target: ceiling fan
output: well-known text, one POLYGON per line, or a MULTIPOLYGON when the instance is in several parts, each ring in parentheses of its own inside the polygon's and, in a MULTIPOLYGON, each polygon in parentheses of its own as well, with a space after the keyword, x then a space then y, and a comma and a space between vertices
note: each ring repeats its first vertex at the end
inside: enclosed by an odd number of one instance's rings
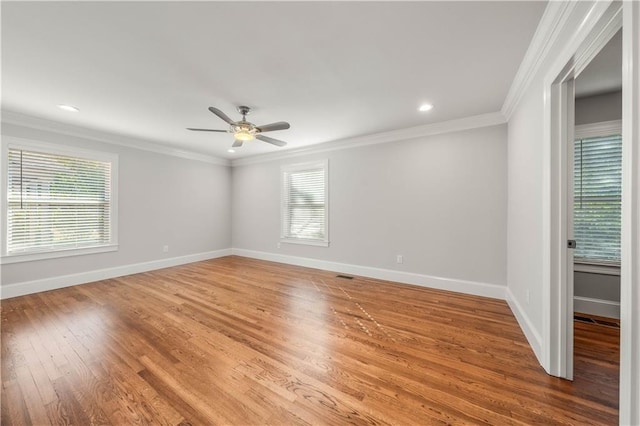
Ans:
POLYGON ((186 128, 191 131, 222 132, 231 133, 236 137, 232 147, 238 147, 242 146, 244 142, 256 139, 281 147, 286 145, 286 142, 263 135, 264 132, 280 130, 285 130, 290 128, 290 124, 286 122, 277 122, 261 126, 257 126, 246 120, 246 115, 250 113, 251 109, 247 106, 238 106, 237 110, 242 115, 242 119, 238 121, 233 121, 224 113, 220 110, 214 107, 208 107, 209 111, 216 115, 230 125, 228 130, 203 129, 199 128, 186 128))

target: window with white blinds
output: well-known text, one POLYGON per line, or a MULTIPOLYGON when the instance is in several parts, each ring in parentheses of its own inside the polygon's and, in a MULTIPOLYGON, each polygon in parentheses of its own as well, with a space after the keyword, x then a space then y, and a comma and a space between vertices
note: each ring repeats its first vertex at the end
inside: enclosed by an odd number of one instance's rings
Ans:
POLYGON ((585 263, 620 263, 621 215, 621 180, 622 158, 622 137, 618 134, 606 136, 582 138, 575 141, 574 150, 574 233, 577 244, 574 254, 576 262, 585 263))
POLYGON ((287 166, 282 169, 283 194, 282 199, 282 230, 281 237, 283 241, 288 242, 328 246, 328 193, 327 189, 328 175, 328 162, 325 161, 287 166))
POLYGON ((7 185, 6 192, 6 255, 14 255, 52 252, 110 245, 114 243, 112 184, 113 161, 107 161, 89 158, 81 158, 29 148, 10 146, 6 154, 7 185))

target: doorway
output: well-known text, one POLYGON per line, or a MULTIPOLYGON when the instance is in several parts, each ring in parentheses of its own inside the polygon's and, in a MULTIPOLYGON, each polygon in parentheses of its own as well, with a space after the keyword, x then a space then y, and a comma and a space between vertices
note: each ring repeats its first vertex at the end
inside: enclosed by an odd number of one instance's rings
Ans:
POLYGON ((567 325, 573 328, 573 376, 596 384, 602 394, 617 398, 619 381, 620 299, 620 267, 622 154, 622 29, 618 31, 574 80, 574 133, 567 150, 567 226, 570 241, 575 241, 574 247, 568 250, 567 261, 568 278, 573 278, 573 323, 567 325), (584 367, 595 361, 589 370, 584 367))
POLYGON ((548 214, 548 243, 547 247, 548 271, 548 311, 545 315, 548 319, 548 326, 545 330, 545 343, 547 347, 547 371, 552 375, 573 380, 574 268, 573 249, 568 247, 569 241, 573 240, 573 193, 568 189, 573 187, 573 163, 569 164, 569 159, 573 157, 575 126, 575 85, 576 79, 603 48, 622 27, 622 8, 620 4, 615 3, 606 7, 596 26, 576 50, 570 60, 556 73, 549 74, 553 78, 544 86, 549 90, 546 116, 550 118, 548 124, 548 157, 544 162, 549 164, 547 193, 544 198, 548 205, 544 207, 548 214))
POLYGON ((621 274, 620 393, 620 424, 640 424, 640 313, 638 309, 640 302, 640 289, 638 283, 640 279, 640 174, 637 169, 640 164, 640 23, 640 5, 636 2, 612 2, 607 4, 596 3, 583 21, 584 33, 570 47, 573 54, 567 64, 558 62, 544 83, 545 93, 545 133, 543 158, 545 166, 543 200, 544 221, 543 291, 545 298, 543 340, 543 361, 546 369, 552 375, 569 379, 573 378, 573 268, 568 266, 569 253, 567 243, 571 236, 567 200, 567 149, 573 140, 574 92, 575 79, 602 48, 623 25, 623 136, 621 274))
POLYGON ((575 80, 575 101, 574 116, 575 128, 573 146, 568 149, 568 212, 573 213, 570 219, 570 239, 577 241, 572 252, 574 258, 567 268, 573 267, 574 295, 573 293, 575 321, 598 323, 600 317, 616 320, 620 319, 620 267, 622 158, 622 30, 618 30, 575 80))

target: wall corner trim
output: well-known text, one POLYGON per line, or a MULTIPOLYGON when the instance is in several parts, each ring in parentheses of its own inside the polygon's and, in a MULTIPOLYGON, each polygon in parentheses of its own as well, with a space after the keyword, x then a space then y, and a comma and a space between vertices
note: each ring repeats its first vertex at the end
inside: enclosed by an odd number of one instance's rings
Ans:
POLYGON ((371 278, 396 282, 430 288, 504 300, 506 287, 501 285, 439 277, 407 272, 335 262, 266 252, 233 248, 232 254, 244 257, 325 270, 371 278))
POLYGON ((167 155, 185 159, 204 162, 217 165, 230 166, 230 161, 225 159, 210 155, 175 148, 155 142, 97 130, 39 118, 16 112, 7 110, 2 110, 2 123, 31 128, 39 130, 87 139, 99 142, 167 155))
POLYGON ((538 25, 531 42, 520 65, 508 92, 502 107, 501 111, 507 121, 509 120, 536 74, 546 59, 559 34, 578 2, 566 1, 550 1, 548 4, 538 25))
POLYGON ((535 355, 542 367, 546 369, 543 362, 542 343, 542 337, 533 325, 530 319, 509 288, 506 288, 506 300, 535 355))
POLYGON ((189 263, 217 258, 227 256, 231 254, 231 249, 217 250, 170 258, 150 261, 79 273, 11 284, 0 286, 0 299, 5 299, 67 287, 77 285, 133 274, 145 272, 189 263))

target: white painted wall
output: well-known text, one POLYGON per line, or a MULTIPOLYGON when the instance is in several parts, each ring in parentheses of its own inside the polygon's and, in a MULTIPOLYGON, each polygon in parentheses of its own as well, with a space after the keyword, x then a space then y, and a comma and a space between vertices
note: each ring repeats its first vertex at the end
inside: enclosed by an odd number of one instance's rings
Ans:
POLYGON ((202 255, 218 250, 227 249, 231 246, 230 183, 231 173, 229 167, 223 166, 69 136, 41 130, 3 123, 2 132, 5 135, 119 154, 118 223, 119 251, 113 252, 2 265, 1 280, 3 288, 9 285, 122 267, 130 265, 195 255, 202 255), (167 254, 162 251, 162 245, 170 246, 167 254))
MULTIPOLYGON (((551 26, 557 27, 550 37, 538 43, 546 53, 528 57, 529 64, 535 64, 535 71, 517 76, 516 81, 524 81, 525 90, 521 93, 517 90, 511 98, 522 101, 505 102, 504 110, 509 121, 508 208, 509 215, 507 252, 508 301, 544 368, 560 375, 568 363, 565 357, 569 344, 562 341, 563 306, 557 302, 557 272, 556 244, 561 242, 553 228, 559 220, 553 215, 559 201, 553 182, 556 165, 551 162, 559 149, 547 143, 563 138, 550 132, 556 125, 551 120, 551 104, 548 89, 564 67, 589 50, 582 50, 599 36, 605 35, 601 30, 606 27, 607 31, 614 29, 620 17, 614 11, 621 5, 608 2, 550 2, 547 8, 566 8, 564 13, 551 26), (521 237, 532 237, 524 249, 521 237), (531 271, 543 270, 543 276, 531 276, 531 271), (543 242, 535 236, 542 236, 543 242)), ((640 152, 639 146, 640 76, 640 5, 636 2, 623 2, 623 156, 623 202, 621 294, 620 424, 640 424, 640 349, 639 280, 640 248, 638 226, 640 206, 638 199, 640 152)))
POLYGON ((545 172, 551 165, 544 163, 545 97, 544 79, 558 60, 563 57, 568 63, 570 53, 567 49, 570 43, 575 43, 575 35, 579 30, 592 5, 589 1, 571 4, 571 10, 553 42, 547 48, 547 54, 540 61, 534 74, 529 77, 529 82, 516 107, 508 118, 508 201, 507 266, 508 300, 522 328, 539 360, 544 364, 543 341, 545 321, 544 315, 544 304, 548 302, 543 298, 544 242, 545 231, 543 222, 546 213, 543 209, 544 198, 545 172))
POLYGON ((575 108, 575 124, 580 125, 607 121, 620 120, 622 116, 622 91, 615 92, 580 98, 576 99, 575 108))
POLYGON ((232 172, 233 216, 233 248, 237 249, 321 260, 443 278, 504 286, 506 282, 506 124, 488 127, 315 154, 234 167, 232 172), (328 248, 283 243, 278 250, 280 223, 280 165, 323 159, 329 159, 330 244, 328 248), (404 255, 404 264, 396 264, 396 254, 404 255))
MULTIPOLYGON (((507 280, 510 293, 520 307, 523 320, 529 324, 521 324, 534 348, 540 347, 542 343, 531 340, 541 340, 543 323, 542 310, 543 303, 542 294, 542 220, 543 216, 542 203, 543 168, 542 153, 544 100, 543 93, 543 69, 534 80, 508 122, 508 195, 507 280)), ((576 124, 582 124, 619 119, 621 115, 621 92, 584 98, 576 100, 576 124)), ((580 288, 582 280, 578 279, 575 285, 580 288)), ((575 294, 589 297, 580 290, 575 294)))
MULTIPOLYGON (((512 115, 508 125, 508 187, 507 280, 510 296, 520 308, 514 310, 529 341, 537 354, 541 350, 542 314, 542 188, 542 151, 539 143, 542 135, 542 102, 537 96, 526 96, 512 115)), ((542 90, 541 80, 528 90, 534 93, 542 90)))

